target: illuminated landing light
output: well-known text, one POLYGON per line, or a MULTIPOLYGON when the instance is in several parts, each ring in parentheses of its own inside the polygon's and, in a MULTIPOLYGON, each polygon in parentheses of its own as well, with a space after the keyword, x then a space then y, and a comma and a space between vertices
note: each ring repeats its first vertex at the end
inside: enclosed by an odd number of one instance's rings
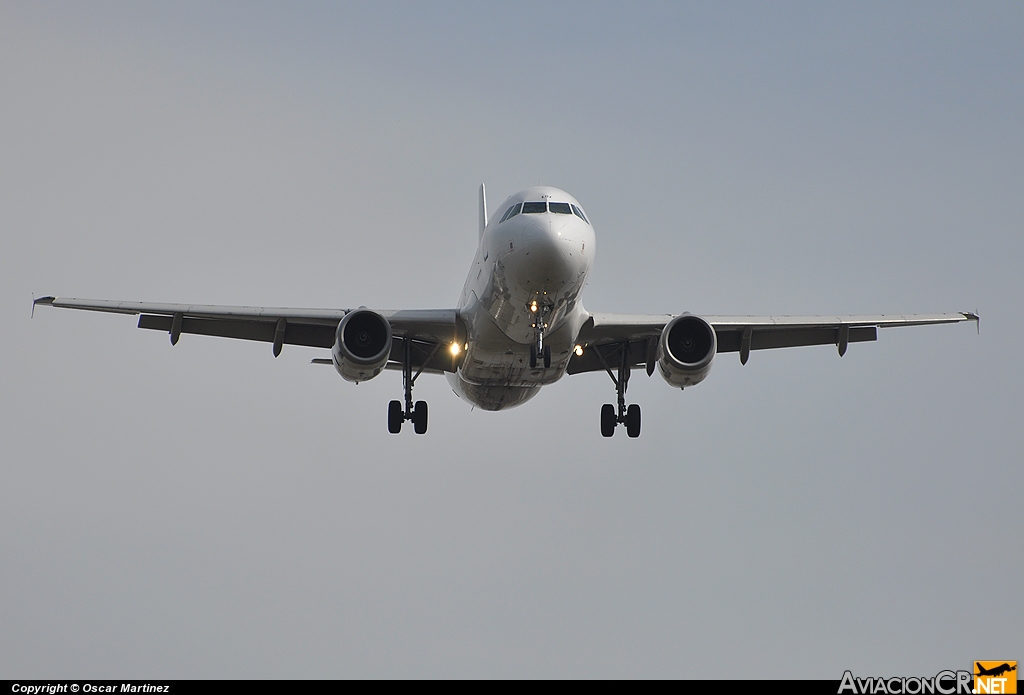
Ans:
POLYGON ((583 355, 584 350, 583 346, 579 345, 576 345, 574 349, 575 354, 578 358, 579 357, 583 355))
POLYGON ((452 356, 457 356, 461 352, 462 348, 458 343, 452 343, 449 349, 452 356))
POLYGON ((531 304, 530 308, 531 312, 535 312, 538 310, 538 306, 536 301, 535 301, 531 304))

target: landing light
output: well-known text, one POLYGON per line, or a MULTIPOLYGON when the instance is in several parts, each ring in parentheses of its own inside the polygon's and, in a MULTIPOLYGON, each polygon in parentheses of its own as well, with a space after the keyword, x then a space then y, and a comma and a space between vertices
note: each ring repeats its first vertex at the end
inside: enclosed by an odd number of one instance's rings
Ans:
POLYGON ((452 343, 449 349, 452 356, 457 356, 460 352, 462 348, 458 343, 452 343))
POLYGON ((581 345, 576 345, 574 349, 575 354, 579 357, 583 355, 584 349, 581 345))
POLYGON ((530 307, 531 312, 536 312, 538 308, 537 302, 533 302, 530 307))

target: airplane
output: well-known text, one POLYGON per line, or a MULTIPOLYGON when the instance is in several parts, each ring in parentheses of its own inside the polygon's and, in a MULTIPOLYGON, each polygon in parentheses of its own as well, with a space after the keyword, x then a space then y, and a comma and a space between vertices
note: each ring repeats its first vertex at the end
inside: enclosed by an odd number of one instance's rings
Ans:
POLYGON ((980 665, 980 662, 975 662, 976 670, 976 676, 990 676, 997 677, 1002 675, 1005 673, 1016 670, 1016 665, 1011 666, 1009 663, 1005 663, 987 670, 980 665))
POLYGON ((834 345, 842 357, 850 343, 876 340, 878 328, 980 321, 976 313, 838 316, 700 316, 693 314, 633 314, 591 313, 580 301, 596 252, 595 230, 580 202, 561 189, 537 185, 512 195, 489 218, 485 186, 481 185, 479 203, 479 244, 456 308, 419 310, 311 309, 181 304, 79 299, 48 296, 33 300, 34 305, 139 315, 138 328, 167 331, 173 346, 183 333, 269 342, 276 358, 285 344, 331 349, 330 358, 316 358, 313 363, 331 364, 344 380, 357 383, 374 378, 386 370, 402 371, 404 401, 390 400, 387 418, 388 431, 396 435, 409 420, 418 435, 427 432, 428 404, 413 399, 413 386, 421 374, 443 374, 457 395, 483 410, 496 411, 520 405, 563 376, 604 370, 615 386, 618 403, 601 406, 600 433, 609 438, 621 424, 631 439, 640 436, 641 406, 625 402, 631 372, 642 368, 650 377, 656 369, 670 386, 684 390, 705 380, 718 353, 738 352, 741 364, 747 364, 751 351, 798 346, 834 345))

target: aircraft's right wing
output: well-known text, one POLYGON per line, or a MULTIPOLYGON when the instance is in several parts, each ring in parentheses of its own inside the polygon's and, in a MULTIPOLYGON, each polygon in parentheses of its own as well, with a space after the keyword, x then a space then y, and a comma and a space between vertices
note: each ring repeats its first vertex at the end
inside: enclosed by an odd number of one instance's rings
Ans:
MULTIPOLYGON (((274 355, 278 355, 285 344, 325 348, 333 348, 338 324, 351 309, 315 309, 162 303, 83 299, 47 296, 35 299, 33 304, 100 312, 139 315, 138 327, 169 332, 172 344, 176 344, 181 334, 196 334, 272 343, 274 355)), ((409 340, 417 367, 422 366, 428 371, 452 371, 452 357, 442 350, 433 350, 433 346, 463 341, 465 332, 454 309, 436 310, 403 310, 378 312, 390 323, 395 337, 409 340)), ((391 360, 401 361, 401 341, 396 340, 392 350, 391 360)))
MULTIPOLYGON (((979 320, 978 314, 970 312, 938 314, 815 316, 702 316, 715 330, 718 344, 717 352, 740 352, 741 363, 746 363, 750 351, 788 347, 833 344, 844 354, 849 343, 877 340, 877 328, 885 328, 953 323, 979 320)), ((578 342, 583 348, 583 354, 571 357, 568 369, 570 374, 608 369, 605 363, 617 364, 621 354, 615 351, 625 345, 629 345, 628 360, 632 368, 645 367, 652 370, 658 340, 664 327, 675 316, 666 314, 648 315, 593 313, 580 331, 578 342), (588 348, 606 346, 602 355, 588 348)))

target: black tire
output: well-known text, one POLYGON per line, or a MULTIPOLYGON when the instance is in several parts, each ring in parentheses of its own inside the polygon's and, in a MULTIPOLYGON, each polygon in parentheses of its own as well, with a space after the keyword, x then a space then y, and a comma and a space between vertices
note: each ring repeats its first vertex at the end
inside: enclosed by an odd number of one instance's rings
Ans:
POLYGON ((551 364, 551 351, 549 346, 546 346, 543 351, 543 362, 545 368, 550 368, 551 364))
POLYGON ((531 345, 529 353, 529 364, 531 369, 535 369, 537 366, 537 353, 536 346, 531 345))
POLYGON ((393 400, 389 402, 388 413, 388 431, 392 434, 398 434, 401 430, 404 418, 404 414, 401 402, 397 400, 393 400))
POLYGON ((625 421, 628 437, 635 438, 640 436, 641 428, 641 411, 640 406, 636 404, 628 405, 625 421))
POLYGON ((426 401, 419 401, 415 403, 413 415, 414 430, 416 434, 423 434, 427 432, 428 416, 428 407, 426 401))
POLYGON ((605 437, 611 437, 614 433, 616 425, 616 420, 617 414, 614 406, 610 404, 606 404, 602 406, 601 415, 601 434, 605 437))

